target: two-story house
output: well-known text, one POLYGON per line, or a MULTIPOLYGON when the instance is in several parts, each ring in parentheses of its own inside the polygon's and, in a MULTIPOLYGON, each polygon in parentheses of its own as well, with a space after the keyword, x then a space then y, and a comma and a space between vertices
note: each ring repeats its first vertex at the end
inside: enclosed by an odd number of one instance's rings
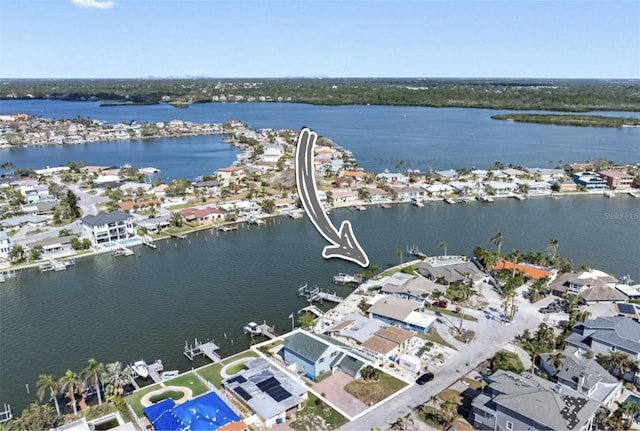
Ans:
POLYGON ((90 239, 93 246, 121 241, 133 237, 135 233, 133 225, 133 217, 126 213, 119 211, 114 211, 109 213, 101 212, 96 215, 89 215, 85 216, 81 219, 82 229, 82 236, 90 239))

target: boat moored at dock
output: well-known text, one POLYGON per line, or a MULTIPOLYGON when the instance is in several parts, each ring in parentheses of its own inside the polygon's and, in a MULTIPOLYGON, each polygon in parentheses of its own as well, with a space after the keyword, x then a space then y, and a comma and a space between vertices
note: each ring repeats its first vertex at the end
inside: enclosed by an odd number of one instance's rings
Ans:
POLYGON ((340 273, 334 276, 333 277, 333 282, 336 284, 342 284, 357 283, 361 280, 356 276, 344 273, 340 273))
POLYGON ((148 366, 144 360, 138 360, 140 361, 135 361, 130 367, 135 374, 139 377, 143 379, 147 379, 149 375, 149 371, 148 366))
POLYGON ((253 336, 261 335, 262 334, 262 330, 260 326, 257 323, 253 322, 249 322, 244 328, 244 333, 253 336))

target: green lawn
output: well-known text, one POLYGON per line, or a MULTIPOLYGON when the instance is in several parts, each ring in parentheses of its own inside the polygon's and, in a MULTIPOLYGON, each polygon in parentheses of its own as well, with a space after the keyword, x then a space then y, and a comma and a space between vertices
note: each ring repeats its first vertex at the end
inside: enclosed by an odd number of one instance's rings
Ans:
POLYGON ((348 422, 347 419, 314 395, 315 394, 308 392, 308 400, 305 407, 296 413, 296 420, 289 423, 289 426, 296 431, 304 431, 316 429, 331 430, 337 429, 348 422))
POLYGON ((403 388, 408 384, 386 373, 381 373, 377 381, 367 381, 361 378, 348 383, 344 388, 344 390, 366 404, 376 404, 403 388))
POLYGON ((133 409, 138 417, 143 417, 142 407, 141 400, 147 393, 160 389, 161 387, 158 383, 153 385, 149 386, 134 392, 134 393, 126 397, 125 400, 133 409))
MULTIPOLYGON (((247 350, 230 357, 226 358, 219 363, 206 366, 197 370, 198 374, 208 381, 214 384, 218 388, 220 388, 223 379, 220 373, 224 365, 246 358, 249 359, 257 358, 259 356, 251 350, 247 350)), ((227 371, 228 374, 234 374, 240 371, 244 366, 240 363, 238 366, 231 367, 227 371)))
POLYGON ((428 341, 432 341, 433 342, 449 348, 454 348, 454 347, 445 341, 435 328, 433 328, 426 334, 418 334, 419 337, 428 341))
POLYGON ((190 388, 194 397, 206 393, 209 389, 192 373, 188 373, 175 378, 164 382, 166 386, 180 386, 190 388))

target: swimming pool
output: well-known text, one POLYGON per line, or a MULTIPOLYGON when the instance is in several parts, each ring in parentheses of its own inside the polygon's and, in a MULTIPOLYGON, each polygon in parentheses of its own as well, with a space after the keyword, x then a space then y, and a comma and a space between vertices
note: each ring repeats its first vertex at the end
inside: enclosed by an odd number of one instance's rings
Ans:
POLYGON ((640 398, 634 395, 629 395, 625 400, 625 402, 631 402, 635 404, 639 407, 640 407, 640 398))

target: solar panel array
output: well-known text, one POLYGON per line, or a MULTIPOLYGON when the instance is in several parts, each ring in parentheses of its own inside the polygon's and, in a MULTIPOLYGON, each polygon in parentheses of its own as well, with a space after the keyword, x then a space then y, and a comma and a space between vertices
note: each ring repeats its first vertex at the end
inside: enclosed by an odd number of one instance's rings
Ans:
POLYGON ((255 385, 262 391, 266 393, 277 402, 282 401, 292 396, 292 394, 282 387, 280 382, 274 377, 271 377, 255 385))
POLYGON ((241 375, 240 375, 227 380, 226 383, 227 385, 235 382, 239 383, 243 383, 246 382, 246 378, 241 375))
POLYGON ((248 400, 252 399, 252 396, 245 391, 242 387, 238 387, 234 388, 234 390, 237 394, 241 396, 245 401, 250 401, 248 400))
POLYGON ((623 304, 619 303, 618 306, 620 312, 627 314, 632 314, 636 313, 636 311, 634 305, 630 304, 623 304))

